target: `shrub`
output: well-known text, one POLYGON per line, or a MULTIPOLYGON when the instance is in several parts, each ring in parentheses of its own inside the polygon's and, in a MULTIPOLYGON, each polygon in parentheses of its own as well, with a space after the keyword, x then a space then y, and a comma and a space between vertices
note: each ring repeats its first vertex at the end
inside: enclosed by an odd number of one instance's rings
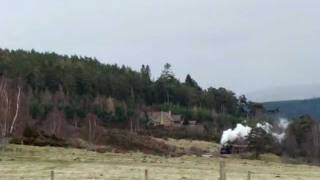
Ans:
POLYGON ((33 138, 37 138, 39 135, 38 131, 35 129, 31 127, 27 126, 24 130, 23 135, 24 137, 33 138))
POLYGON ((115 110, 114 120, 119 123, 122 122, 124 122, 127 118, 127 116, 125 110, 122 106, 117 106, 115 110))

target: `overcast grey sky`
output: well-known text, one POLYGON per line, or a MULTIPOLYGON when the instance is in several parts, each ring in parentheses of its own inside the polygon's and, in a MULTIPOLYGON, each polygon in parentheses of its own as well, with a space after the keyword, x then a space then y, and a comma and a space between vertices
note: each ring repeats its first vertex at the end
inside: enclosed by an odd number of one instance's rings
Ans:
POLYGON ((38 51, 53 51, 64 54, 77 54, 97 57, 101 62, 124 64, 136 69, 140 68, 141 64, 147 64, 151 65, 153 76, 158 77, 164 62, 171 63, 178 78, 183 79, 189 73, 204 87, 212 86, 217 87, 223 86, 239 93, 243 93, 266 88, 299 84, 315 84, 320 83, 320 49, 320 0, 314 0, 0 0, 0 47, 14 49, 21 48, 29 50, 33 48, 38 51))

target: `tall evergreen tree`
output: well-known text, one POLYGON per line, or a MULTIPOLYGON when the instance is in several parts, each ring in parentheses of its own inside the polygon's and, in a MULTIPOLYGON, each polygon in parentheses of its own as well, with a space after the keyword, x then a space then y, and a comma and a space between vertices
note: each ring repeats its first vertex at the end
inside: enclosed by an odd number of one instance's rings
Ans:
POLYGON ((164 70, 163 68, 162 73, 160 77, 161 79, 170 80, 175 78, 175 76, 171 68, 172 68, 171 64, 167 63, 164 65, 164 70))
POLYGON ((192 78, 190 74, 189 73, 186 77, 185 82, 186 85, 197 89, 197 90, 201 90, 201 89, 197 82, 192 78))

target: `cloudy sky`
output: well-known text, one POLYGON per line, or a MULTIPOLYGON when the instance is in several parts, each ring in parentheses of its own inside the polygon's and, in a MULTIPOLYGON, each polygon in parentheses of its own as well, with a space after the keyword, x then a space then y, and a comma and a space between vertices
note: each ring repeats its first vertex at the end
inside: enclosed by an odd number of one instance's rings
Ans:
POLYGON ((20 48, 29 50, 34 49, 38 51, 53 51, 63 54, 76 54, 96 57, 104 63, 112 63, 125 64, 139 70, 141 64, 150 64, 154 78, 158 76, 164 63, 168 62, 172 64, 176 75, 182 80, 189 73, 204 87, 226 87, 238 93, 245 93, 267 88, 305 84, 320 84, 320 77, 320 45, 320 0, 314 0, 149 0, 23 0, 0 0, 0 47, 14 49, 20 48))

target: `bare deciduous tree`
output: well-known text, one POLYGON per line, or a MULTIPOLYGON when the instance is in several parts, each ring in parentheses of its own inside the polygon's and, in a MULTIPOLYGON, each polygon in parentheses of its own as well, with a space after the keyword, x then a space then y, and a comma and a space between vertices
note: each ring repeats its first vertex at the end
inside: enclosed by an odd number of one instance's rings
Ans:
POLYGON ((64 116, 63 112, 59 111, 57 108, 53 108, 53 110, 49 113, 47 118, 49 122, 49 125, 50 133, 53 135, 59 136, 60 135, 60 131, 62 127, 64 116))
POLYGON ((93 145, 94 145, 95 141, 96 130, 97 126, 97 118, 94 114, 90 114, 87 116, 88 122, 88 142, 90 146, 93 145))
POLYGON ((20 102, 21 91, 21 87, 19 85, 18 87, 18 92, 16 104, 16 109, 15 113, 10 129, 10 134, 12 134, 14 129, 14 126, 16 122, 19 112, 20 102))
POLYGON ((7 79, 6 79, 3 77, 1 77, 0 82, 0 109, 1 123, 0 121, 1 129, 1 137, 5 137, 7 134, 7 123, 10 110, 9 98, 8 91, 8 86, 7 79))
POLYGON ((312 144, 310 149, 312 158, 314 162, 318 162, 320 161, 319 157, 320 149, 320 132, 319 123, 315 123, 315 125, 311 127, 311 131, 310 135, 311 133, 312 144))
POLYGON ((21 94, 22 88, 18 85, 17 90, 18 88, 17 95, 11 93, 10 95, 9 91, 12 89, 10 89, 8 80, 4 77, 1 77, 0 82, 0 117, 1 123, 0 121, 1 131, 1 136, 5 138, 8 134, 12 134, 19 114, 21 94), (14 103, 15 107, 13 108, 11 107, 14 103), (12 112, 10 111, 14 111, 14 115, 12 112))
POLYGON ((3 76, 1 77, 0 78, 0 122, 1 138, 1 142, 2 146, 6 146, 4 145, 7 144, 7 139, 8 135, 13 133, 15 126, 19 113, 20 104, 21 88, 18 83, 18 91, 16 96, 14 91, 12 86, 11 88, 8 79, 3 76), (15 104, 15 107, 10 107, 15 104))

